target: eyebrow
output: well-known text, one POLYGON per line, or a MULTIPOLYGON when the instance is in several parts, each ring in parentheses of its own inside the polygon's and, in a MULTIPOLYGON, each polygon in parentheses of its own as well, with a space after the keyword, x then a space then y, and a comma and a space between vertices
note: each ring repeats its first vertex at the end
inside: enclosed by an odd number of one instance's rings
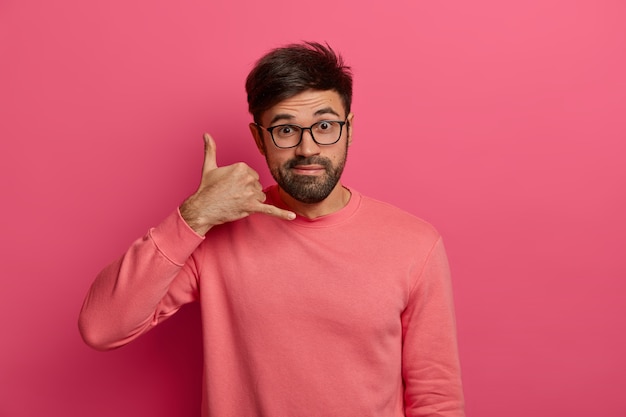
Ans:
MULTIPOLYGON (((290 114, 281 113, 274 116, 271 120, 269 124, 270 126, 277 122, 281 120, 287 121, 291 121, 296 117, 290 114)), ((326 107, 316 111, 313 116, 317 116, 325 114, 331 114, 340 117, 338 113, 330 107, 326 107)))

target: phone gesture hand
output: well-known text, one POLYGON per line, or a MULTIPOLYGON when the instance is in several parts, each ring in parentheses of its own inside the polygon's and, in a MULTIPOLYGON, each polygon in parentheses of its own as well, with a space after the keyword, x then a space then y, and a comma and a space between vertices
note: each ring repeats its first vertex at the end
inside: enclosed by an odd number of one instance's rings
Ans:
POLYGON ((216 145, 214 139, 206 132, 204 136, 205 153, 201 180, 197 191, 185 200, 181 206, 180 211, 183 218, 197 233, 204 235, 212 226, 240 219, 254 213, 261 213, 289 220, 295 219, 295 213, 264 203, 266 196, 259 181, 259 174, 246 164, 242 162, 222 167, 217 167, 216 156, 216 145))

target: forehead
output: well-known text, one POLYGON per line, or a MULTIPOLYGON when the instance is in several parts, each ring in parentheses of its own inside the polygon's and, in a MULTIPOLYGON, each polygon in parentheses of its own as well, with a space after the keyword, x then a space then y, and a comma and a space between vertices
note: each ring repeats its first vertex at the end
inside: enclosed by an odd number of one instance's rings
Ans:
POLYGON ((304 122, 331 116, 333 118, 345 118, 345 110, 340 96, 335 90, 307 90, 282 101, 272 107, 262 114, 261 118, 264 125, 281 121, 287 122, 292 121, 300 121, 304 122))

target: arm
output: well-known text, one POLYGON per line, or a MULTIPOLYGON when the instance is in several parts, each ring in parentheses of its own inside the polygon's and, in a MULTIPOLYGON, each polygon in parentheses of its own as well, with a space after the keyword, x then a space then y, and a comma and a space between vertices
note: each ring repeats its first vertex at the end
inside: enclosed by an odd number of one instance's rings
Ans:
POLYGON ((464 405, 457 345, 455 318, 449 269, 446 254, 440 237, 433 247, 421 271, 417 271, 417 281, 411 292, 409 303, 402 317, 403 331, 403 377, 405 384, 405 413, 407 417, 464 417, 464 405))
POLYGON ((135 241, 124 256, 104 269, 98 276, 89 290, 79 317, 79 329, 86 343, 98 349, 111 349, 126 344, 176 312, 182 305, 196 299, 198 274, 192 254, 213 226, 239 219, 254 213, 263 213, 286 219, 293 219, 295 214, 264 203, 265 197, 257 173, 244 163, 217 168, 215 143, 209 135, 205 134, 205 156, 200 185, 197 191, 184 202, 176 213, 172 214, 143 238, 135 241))
POLYGON ((133 340, 173 314, 184 304, 193 301, 197 294, 197 274, 191 254, 204 239, 191 230, 176 211, 142 238, 135 241, 124 255, 101 271, 92 285, 85 299, 79 318, 79 329, 85 342, 96 349, 105 350, 121 346, 133 340))

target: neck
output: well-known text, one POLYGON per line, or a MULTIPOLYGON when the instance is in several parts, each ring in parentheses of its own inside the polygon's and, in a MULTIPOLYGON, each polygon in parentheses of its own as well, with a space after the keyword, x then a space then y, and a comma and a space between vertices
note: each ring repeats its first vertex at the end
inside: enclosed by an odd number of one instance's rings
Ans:
POLYGON ((329 196, 325 199, 318 203, 304 203, 294 199, 281 188, 279 186, 279 194, 284 203, 293 211, 299 215, 311 219, 313 219, 339 211, 347 205, 350 199, 351 195, 350 191, 338 183, 329 196))

